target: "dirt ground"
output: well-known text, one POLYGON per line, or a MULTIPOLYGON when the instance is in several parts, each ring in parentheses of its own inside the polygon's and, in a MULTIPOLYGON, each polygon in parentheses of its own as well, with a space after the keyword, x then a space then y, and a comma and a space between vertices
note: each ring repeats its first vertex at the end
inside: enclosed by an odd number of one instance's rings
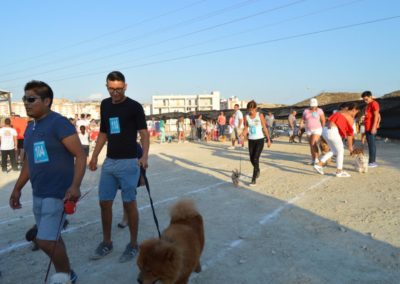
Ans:
MULTIPOLYGON (((179 198, 188 197, 194 200, 204 217, 206 234, 206 246, 201 258, 203 269, 201 273, 192 275, 190 283, 400 283, 400 143, 378 141, 378 168, 370 169, 368 174, 357 174, 353 169, 351 157, 346 156, 345 168, 353 177, 340 179, 333 175, 335 170, 332 164, 326 169, 324 176, 316 174, 308 163, 310 159, 308 144, 288 144, 286 137, 275 141, 270 149, 264 149, 261 160, 261 175, 256 188, 249 188, 251 169, 247 149, 227 150, 228 143, 190 143, 152 144, 148 175, 160 227, 165 228, 169 223, 168 208, 179 198), (242 172, 240 186, 235 188, 230 180, 231 170, 241 166, 242 172)), ((73 269, 78 273, 78 283, 135 283, 138 271, 135 262, 120 264, 118 259, 129 239, 128 230, 115 227, 123 214, 120 197, 115 200, 113 232, 114 250, 107 258, 90 262, 89 257, 101 240, 100 214, 97 195, 97 187, 100 171, 93 172, 87 171, 82 186, 82 193, 92 190, 78 205, 78 212, 69 217, 70 226, 63 232, 73 269)), ((23 209, 13 211, 8 206, 8 200, 18 173, 1 174, 0 185, 0 283, 43 283, 49 259, 41 252, 32 252, 30 245, 24 241, 25 232, 33 225, 31 188, 27 185, 23 192, 23 209)), ((138 191, 138 204, 140 212, 139 241, 157 236, 146 190, 141 187, 138 191)))

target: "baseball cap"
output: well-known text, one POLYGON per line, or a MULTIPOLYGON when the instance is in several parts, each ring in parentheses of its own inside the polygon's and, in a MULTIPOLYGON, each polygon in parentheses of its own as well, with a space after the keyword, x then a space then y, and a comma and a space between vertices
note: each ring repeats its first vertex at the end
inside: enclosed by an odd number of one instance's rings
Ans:
POLYGON ((317 107, 318 106, 318 102, 316 98, 312 98, 310 101, 310 107, 317 107))

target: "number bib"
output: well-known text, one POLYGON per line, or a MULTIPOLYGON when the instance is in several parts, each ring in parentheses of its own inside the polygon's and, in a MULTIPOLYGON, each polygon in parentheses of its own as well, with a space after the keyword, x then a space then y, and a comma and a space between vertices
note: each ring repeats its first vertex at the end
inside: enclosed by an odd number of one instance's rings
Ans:
POLYGON ((120 132, 120 127, 119 118, 117 117, 112 117, 114 118, 109 118, 110 130, 110 134, 119 134, 120 132))
POLYGON ((49 158, 44 141, 40 141, 35 143, 34 142, 33 148, 34 158, 34 162, 35 164, 49 162, 49 158))

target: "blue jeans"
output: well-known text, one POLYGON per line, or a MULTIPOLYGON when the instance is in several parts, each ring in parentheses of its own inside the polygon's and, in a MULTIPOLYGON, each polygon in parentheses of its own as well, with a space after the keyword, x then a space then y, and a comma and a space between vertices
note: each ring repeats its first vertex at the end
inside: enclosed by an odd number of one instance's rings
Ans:
POLYGON ((219 136, 221 136, 225 134, 225 125, 218 125, 219 136))
POLYGON ((367 133, 366 131, 366 139, 368 144, 369 152, 369 163, 373 163, 376 162, 376 143, 375 134, 370 134, 372 133, 368 131, 367 133))

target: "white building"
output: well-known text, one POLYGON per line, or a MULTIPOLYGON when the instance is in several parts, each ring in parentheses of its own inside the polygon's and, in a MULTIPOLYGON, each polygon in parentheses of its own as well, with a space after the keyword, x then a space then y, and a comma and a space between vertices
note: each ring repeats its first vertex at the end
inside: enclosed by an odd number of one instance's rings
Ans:
POLYGON ((158 114, 176 112, 184 112, 184 113, 193 111, 214 110, 220 110, 220 94, 218 91, 214 91, 209 94, 187 95, 168 95, 152 96, 152 114, 158 114))
POLYGON ((240 109, 248 107, 247 106, 248 101, 241 101, 237 96, 233 96, 227 99, 221 99, 221 101, 220 105, 221 110, 230 109, 234 109, 234 105, 237 104, 238 104, 240 109))

